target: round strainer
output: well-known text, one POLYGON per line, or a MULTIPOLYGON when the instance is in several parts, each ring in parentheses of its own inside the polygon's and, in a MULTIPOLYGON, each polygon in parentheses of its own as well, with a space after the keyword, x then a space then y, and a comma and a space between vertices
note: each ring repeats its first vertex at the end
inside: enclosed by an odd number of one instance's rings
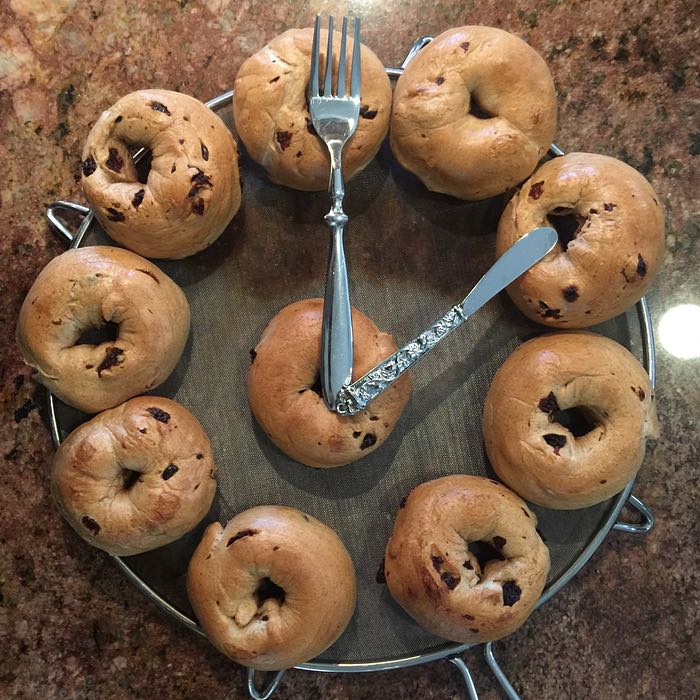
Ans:
MULTIPOLYGON (((336 643, 316 659, 298 668, 322 671, 378 671, 432 660, 463 651, 466 646, 436 638, 418 626, 393 600, 376 576, 401 498, 417 484, 444 475, 464 473, 493 477, 484 453, 481 426, 483 400, 496 369, 522 341, 547 330, 524 319, 504 294, 493 300, 416 367, 412 397, 392 436, 375 453, 346 467, 318 471, 293 462, 272 445, 251 416, 245 391, 250 354, 268 321, 283 307, 295 300, 323 295, 329 235, 322 217, 327 208, 327 193, 300 193, 271 184, 259 167, 242 155, 243 203, 239 213, 218 241, 207 250, 184 261, 159 263, 161 268, 184 288, 192 310, 192 331, 184 355, 170 379, 153 393, 174 398, 194 413, 209 433, 219 469, 217 497, 206 522, 173 545, 117 562, 142 589, 186 625, 198 630, 184 587, 188 562, 208 521, 227 522, 236 512, 261 504, 283 504, 306 511, 335 529, 347 547, 357 568, 358 604, 350 625, 336 643)), ((347 185, 346 205, 350 218, 346 241, 353 303, 403 345, 465 295, 493 261, 495 231, 506 197, 471 204, 427 191, 419 181, 396 164, 386 144, 370 165, 347 185)), ((584 564, 612 526, 631 489, 631 483, 622 495, 593 507, 569 512, 533 507, 551 555, 551 570, 543 600, 552 595, 584 564)), ((653 350, 648 312, 643 301, 638 309, 595 328, 653 364, 653 350)), ((51 397, 54 438, 61 441, 85 417, 51 397)), ((73 240, 73 246, 112 244, 89 212, 73 240)), ((232 129, 230 92, 208 103, 232 129)))

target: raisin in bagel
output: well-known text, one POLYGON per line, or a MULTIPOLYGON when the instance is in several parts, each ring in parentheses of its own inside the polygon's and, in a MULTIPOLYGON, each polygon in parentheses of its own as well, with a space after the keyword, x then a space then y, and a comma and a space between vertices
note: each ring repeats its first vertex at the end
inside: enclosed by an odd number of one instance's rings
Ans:
POLYGON ((241 196, 236 145, 232 135, 221 119, 203 104, 191 96, 166 90, 142 90, 125 95, 100 116, 90 132, 83 148, 82 179, 84 193, 101 225, 111 238, 141 255, 156 258, 180 259, 206 248, 221 234, 240 206, 241 196), (152 158, 146 182, 141 182, 129 150, 137 147, 150 149, 152 158))
MULTIPOLYGON (((330 163, 327 147, 318 136, 311 122, 308 105, 308 97, 313 29, 290 29, 277 37, 242 64, 235 79, 233 105, 233 111, 236 129, 251 158, 262 165, 273 182, 301 190, 322 190, 328 187, 330 163)), ((345 146, 342 154, 343 172, 346 181, 365 167, 377 152, 388 131, 392 97, 389 80, 379 59, 368 47, 361 45, 361 106, 357 129, 345 146)), ((320 35, 320 76, 325 75, 326 31, 320 35)), ((335 76, 340 53, 340 33, 334 32, 333 60, 335 76)), ((352 44, 349 40, 347 48, 347 78, 349 87, 352 44)))
POLYGON ((531 319, 550 326, 565 328, 586 327, 606 320, 624 311, 638 301, 652 283, 662 263, 665 248, 663 211, 651 186, 641 174, 621 161, 606 156, 583 153, 572 153, 551 160, 540 167, 510 201, 500 220, 497 236, 497 256, 501 255, 532 228, 545 225, 555 225, 560 233, 560 241, 553 251, 508 287, 508 293, 520 310, 531 319))
MULTIPOLYGON (((313 467, 338 467, 365 456, 379 447, 391 433, 411 393, 411 379, 405 375, 385 391, 362 412, 353 416, 341 416, 327 408, 321 395, 319 375, 323 300, 310 299, 297 302, 284 308, 271 320, 254 350, 248 380, 248 396, 252 412, 260 425, 277 447, 294 460, 313 467)), ((363 314, 353 308, 354 359, 353 382, 397 350, 392 337, 379 331, 373 322, 363 314)))
POLYGON ((470 643, 486 642, 506 636, 522 625, 534 608, 544 587, 550 564, 549 552, 536 530, 537 518, 524 501, 498 482, 476 476, 458 475, 440 478, 419 485, 403 500, 385 553, 384 572, 389 590, 394 598, 419 624, 432 633, 449 640, 470 643))
POLYGON ((447 31, 438 36, 411 61, 395 85, 391 125, 391 149, 400 163, 420 178, 429 189, 469 200, 479 200, 502 193, 527 178, 548 149, 555 132, 557 110, 555 89, 547 66, 538 53, 519 38, 502 30, 483 26, 466 26, 447 31))
POLYGON ((495 375, 485 401, 483 428, 487 453, 493 467, 501 479, 525 499, 550 508, 571 509, 593 505, 609 498, 620 491, 636 474, 644 458, 647 437, 656 437, 658 431, 653 390, 648 375, 640 364, 624 347, 606 337, 580 331, 544 335, 523 343, 506 361, 495 375))
POLYGON ((216 490, 215 466, 209 441, 201 425, 183 406, 169 399, 149 396, 134 398, 118 407, 104 412, 75 429, 56 451, 52 475, 52 491, 62 513, 78 534, 89 543, 114 555, 133 555, 165 545, 176 540, 196 526, 209 510, 216 490))
POLYGON ((181 356, 189 333, 190 319, 189 305, 181 289, 157 267, 142 257, 123 249, 103 246, 70 249, 52 260, 40 273, 20 308, 17 330, 17 341, 24 360, 38 372, 34 377, 63 401, 87 413, 94 413, 117 405, 134 396, 157 386, 169 376, 181 356), (118 327, 116 339, 96 344, 79 343, 82 333, 107 324, 118 327))
POLYGON ((208 527, 190 562, 187 583, 188 595, 199 622, 211 641, 220 651, 241 664, 260 670, 281 670, 314 658, 332 644, 346 628, 355 609, 356 591, 355 574, 351 558, 336 533, 320 521, 293 508, 277 506, 259 506, 238 514, 224 528, 217 522, 208 527))

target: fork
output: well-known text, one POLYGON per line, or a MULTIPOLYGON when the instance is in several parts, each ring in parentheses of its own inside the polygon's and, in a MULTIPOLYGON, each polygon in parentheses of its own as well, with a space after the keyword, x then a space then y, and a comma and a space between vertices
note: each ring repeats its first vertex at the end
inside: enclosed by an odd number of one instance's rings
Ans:
POLYGON ((320 16, 316 16, 313 36, 310 81, 310 114, 313 126, 328 148, 331 162, 329 189, 332 206, 325 218, 333 235, 325 289, 321 347, 320 379, 325 403, 330 410, 335 410, 340 390, 351 381, 353 364, 353 335, 348 276, 343 244, 344 229, 349 219, 343 210, 344 186, 341 155, 345 144, 357 128, 360 105, 360 21, 355 18, 350 93, 346 96, 346 51, 347 17, 343 17, 337 81, 335 95, 333 91, 333 16, 329 17, 325 76, 322 96, 319 91, 319 66, 320 16))

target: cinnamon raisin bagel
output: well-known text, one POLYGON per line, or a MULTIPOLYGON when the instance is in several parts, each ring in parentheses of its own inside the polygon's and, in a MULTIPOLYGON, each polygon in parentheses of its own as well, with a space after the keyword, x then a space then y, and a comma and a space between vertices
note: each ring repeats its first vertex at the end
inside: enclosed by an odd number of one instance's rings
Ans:
POLYGON ((436 635, 456 642, 475 643, 496 640, 509 634, 522 625, 534 608, 544 587, 550 566, 549 552, 536 530, 537 518, 524 501, 498 482, 475 476, 457 475, 436 479, 419 485, 403 500, 385 553, 384 572, 389 590, 396 601, 424 628, 436 635))
POLYGON ((174 401, 160 397, 146 396, 132 399, 114 409, 105 411, 73 431, 55 453, 52 477, 52 491, 62 513, 77 533, 91 545, 120 556, 138 554, 173 542, 197 525, 209 510, 216 490, 215 466, 209 441, 201 425, 184 407, 174 401))
POLYGON ((550 508, 570 509, 588 506, 604 501, 620 491, 636 474, 644 458, 646 439, 657 437, 658 431, 653 388, 646 372, 630 352, 611 339, 583 331, 543 335, 522 344, 496 372, 485 401, 483 427, 486 449, 490 462, 501 479, 525 499, 550 508))
MULTIPOLYGON (((328 187, 330 164, 328 149, 315 131, 309 114, 308 97, 313 29, 289 29, 277 37, 241 65, 234 83, 233 114, 237 132, 251 157, 263 166, 272 181, 298 190, 323 190, 328 187)), ((365 167, 378 151, 388 131, 392 97, 389 80, 379 59, 367 46, 361 45, 361 105, 357 129, 344 147, 342 155, 344 176, 346 181, 365 167)), ((342 35, 335 31, 333 45, 333 69, 336 76, 342 35)), ((320 75, 324 76, 327 32, 322 31, 320 37, 320 75)), ((353 42, 348 40, 346 73, 349 87, 353 42)))
POLYGON ((17 328, 17 342, 25 362, 37 371, 35 378, 63 401, 87 413, 93 413, 118 405, 129 398, 158 386, 169 376, 181 356, 189 333, 190 321, 189 305, 181 289, 157 267, 142 257, 123 249, 104 246, 70 249, 54 259, 40 272, 21 306, 17 328), (117 337, 96 344, 80 341, 86 331, 111 325, 117 337))
POLYGON ((572 153, 551 160, 540 167, 510 201, 500 220, 497 236, 497 256, 501 255, 532 228, 544 225, 554 225, 560 233, 560 242, 553 251, 507 288, 510 297, 522 312, 531 319, 546 325, 564 328, 580 328, 599 323, 620 314, 639 300, 653 282, 662 263, 665 247, 663 213, 658 199, 649 183, 640 173, 621 161, 602 155, 583 153, 572 153))
POLYGON ((468 200, 479 200, 502 193, 527 178, 548 149, 555 132, 557 108, 555 88, 547 66, 537 52, 516 36, 496 28, 481 26, 465 26, 447 31, 438 36, 411 61, 396 84, 391 121, 391 149, 401 165, 419 177, 428 189, 468 200))
POLYGON ((212 643, 223 653, 244 666, 264 670, 281 670, 309 660, 322 652, 338 638, 349 622, 355 607, 356 591, 355 574, 351 558, 338 536, 325 524, 295 509, 281 506, 259 506, 237 514, 224 528, 217 522, 208 527, 190 562, 187 584, 189 598, 198 620, 212 643))
POLYGON ((100 116, 90 132, 83 148, 82 181, 85 195, 104 230, 112 239, 145 257, 176 259, 187 257, 207 247, 221 234, 240 206, 241 197, 236 144, 231 133, 219 117, 192 96, 165 90, 142 90, 125 95, 100 116), (151 154, 150 170, 145 182, 140 181, 130 150, 139 147, 148 148, 151 154))
MULTIPOLYGON (((260 425, 277 447, 294 460, 311 467, 338 467, 368 455, 379 447, 391 433, 411 393, 411 379, 405 375, 385 391, 362 412, 353 416, 341 416, 327 408, 322 397, 319 378, 323 299, 308 299, 288 305, 271 320, 254 350, 248 380, 248 396, 252 412, 260 425)), ((390 334, 380 332, 373 322, 358 310, 352 309, 354 344, 353 382, 397 350, 390 334)))

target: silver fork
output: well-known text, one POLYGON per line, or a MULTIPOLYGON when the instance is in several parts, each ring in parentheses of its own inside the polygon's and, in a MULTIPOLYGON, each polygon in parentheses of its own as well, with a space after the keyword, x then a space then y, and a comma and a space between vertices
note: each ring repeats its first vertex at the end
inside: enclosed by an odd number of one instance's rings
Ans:
POLYGON ((316 16, 312 48, 310 83, 310 116, 314 127, 329 149, 331 164, 329 187, 332 206, 325 218, 331 230, 332 244, 325 290, 321 350, 320 376, 324 399, 329 409, 335 410, 338 396, 342 388, 351 381, 353 364, 353 336, 348 276, 343 245, 343 233, 349 217, 343 211, 344 186, 341 157, 342 149, 357 128, 360 105, 360 21, 355 18, 350 90, 350 95, 346 95, 346 51, 347 17, 343 18, 336 93, 333 94, 332 56, 333 36, 333 18, 329 16, 329 27, 326 56, 326 66, 323 95, 319 91, 319 63, 320 17, 316 16))

